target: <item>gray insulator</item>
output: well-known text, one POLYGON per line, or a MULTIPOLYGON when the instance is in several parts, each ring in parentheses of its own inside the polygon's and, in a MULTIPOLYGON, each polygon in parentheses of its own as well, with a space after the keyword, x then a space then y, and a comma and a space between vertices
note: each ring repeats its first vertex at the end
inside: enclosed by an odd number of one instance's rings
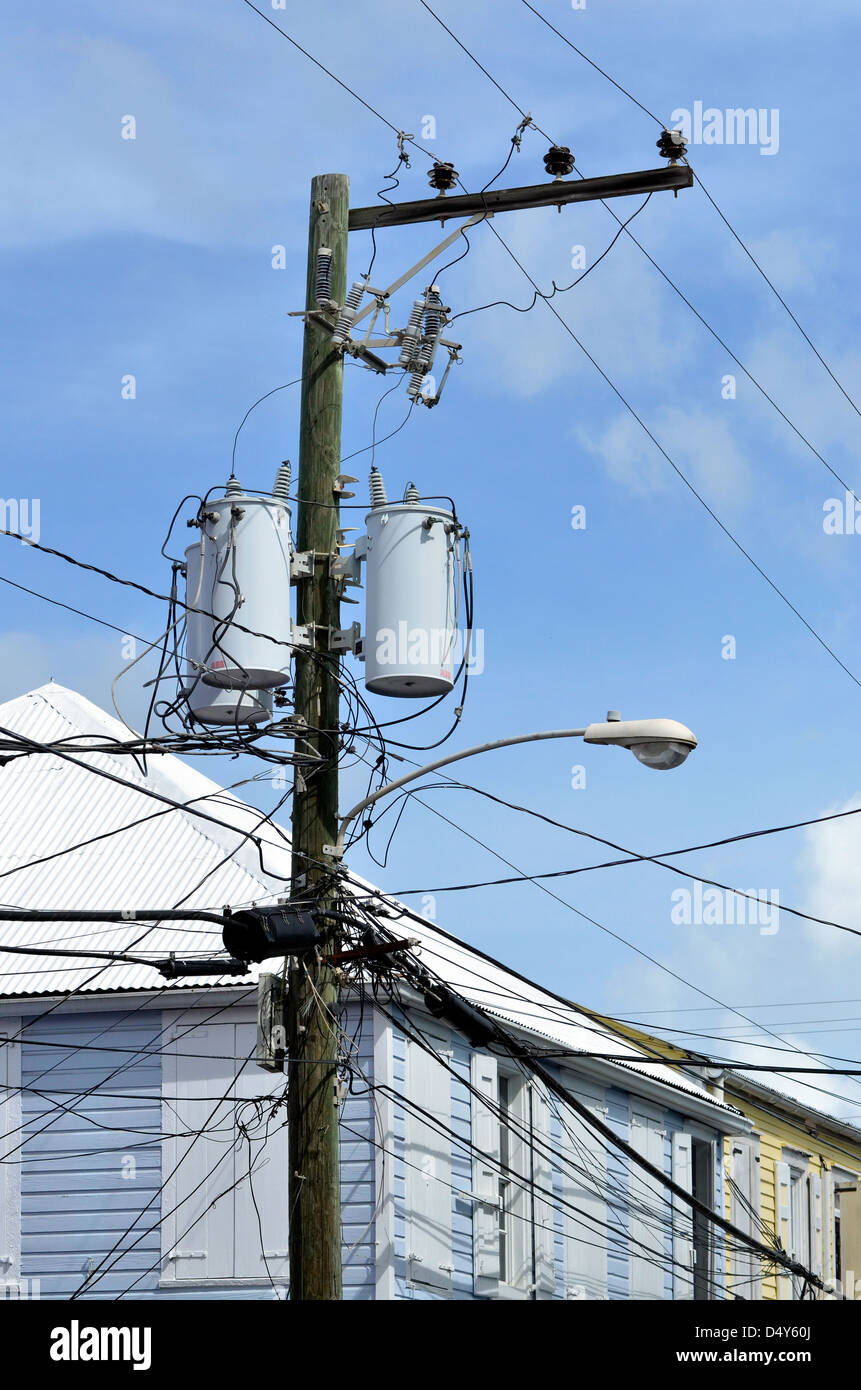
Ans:
POLYGON ((330 293, 333 254, 331 249, 323 247, 317 252, 315 291, 316 299, 318 304, 326 304, 330 299, 330 293))
POLYGON ((364 291, 364 282, 356 281, 352 285, 350 290, 346 298, 346 307, 358 310, 364 291))
POLYGON ((442 322, 441 307, 441 300, 438 288, 432 285, 427 292, 427 307, 425 315, 425 334, 436 339, 440 331, 442 322))
POLYGON ((421 329, 421 325, 425 307, 425 301, 423 297, 415 300, 408 324, 406 328, 399 359, 399 365, 409 367, 413 361, 421 329))
POLYGON ((292 474, 292 466, 289 460, 285 460, 279 467, 276 476, 272 491, 272 496, 285 501, 289 498, 290 485, 292 474))
POLYGON ((363 282, 358 281, 353 283, 342 309, 340 310, 331 341, 335 344, 344 343, 349 335, 349 331, 356 316, 365 288, 363 282))
POLYGON ((375 466, 371 470, 369 481, 371 507, 375 508, 387 505, 387 494, 382 476, 375 466))
POLYGON ((407 504, 414 505, 418 504, 421 500, 420 494, 416 488, 414 483, 410 482, 405 491, 403 501, 407 504))
POLYGON ((241 495, 242 491, 241 485, 235 475, 231 474, 225 488, 225 497, 231 497, 241 495))
POLYGON ((416 399, 420 396, 422 383, 426 373, 422 367, 412 373, 407 389, 407 395, 411 398, 416 399))

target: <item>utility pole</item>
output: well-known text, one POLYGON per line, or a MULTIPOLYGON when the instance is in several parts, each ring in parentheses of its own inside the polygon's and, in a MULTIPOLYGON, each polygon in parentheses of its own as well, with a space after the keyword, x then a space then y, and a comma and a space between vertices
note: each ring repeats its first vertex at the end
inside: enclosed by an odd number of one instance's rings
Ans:
MULTIPOLYGON (((297 518, 297 550, 312 555, 312 573, 297 578, 297 622, 309 628, 312 648, 295 650, 295 713, 310 727, 305 748, 325 760, 303 773, 297 769, 293 803, 292 898, 314 901, 325 910, 335 895, 322 847, 338 839, 339 653, 330 650, 330 634, 340 629, 339 582, 333 575, 329 557, 337 554, 339 519, 337 480, 340 473, 343 357, 320 327, 306 319, 303 352, 297 518)), ((334 927, 329 926, 319 954, 292 959, 287 1000, 290 1297, 299 1300, 339 1300, 341 1296, 341 1217, 337 1096, 338 992, 333 966, 320 958, 334 948, 334 927)), ((343 174, 315 176, 311 188, 306 308, 314 310, 317 251, 324 246, 332 250, 331 296, 342 304, 346 293, 349 181, 343 174)))
MULTIPOLYGON (((306 563, 297 567, 297 625, 306 628, 311 647, 296 644, 294 714, 308 725, 303 747, 321 762, 295 770, 291 900, 330 913, 337 895, 335 878, 342 850, 338 833, 339 673, 341 579, 333 561, 338 556, 343 354, 351 350, 377 371, 386 365, 361 345, 331 342, 335 325, 317 303, 317 251, 326 246, 331 252, 330 300, 335 307, 345 305, 348 232, 470 216, 474 221, 503 212, 660 191, 677 191, 694 183, 690 169, 674 162, 685 152, 666 135, 671 166, 582 181, 563 182, 575 163, 567 147, 551 147, 544 166, 557 177, 547 184, 469 195, 444 196, 458 181, 453 166, 436 162, 429 180, 440 196, 402 204, 383 203, 349 211, 349 178, 333 173, 312 180, 302 376, 296 548, 306 563)), ((324 926, 318 952, 290 957, 286 1011, 288 1095, 290 1297, 296 1300, 339 1300, 341 1296, 341 1218, 337 1086, 338 990, 333 960, 339 945, 333 917, 318 918, 324 926)), ((385 291, 370 291, 379 306, 454 239, 451 235, 385 291)), ((372 312, 373 304, 354 316, 354 324, 372 312)), ((381 345, 392 346, 404 339, 402 332, 381 345)))

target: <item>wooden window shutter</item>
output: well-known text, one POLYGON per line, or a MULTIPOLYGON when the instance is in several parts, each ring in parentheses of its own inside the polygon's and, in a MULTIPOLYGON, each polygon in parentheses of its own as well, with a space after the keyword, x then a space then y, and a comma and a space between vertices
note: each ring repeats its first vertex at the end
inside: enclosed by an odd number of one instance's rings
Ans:
MULTIPOLYGON (((670 1213, 664 1185, 632 1161, 629 1168, 631 1256, 631 1297, 635 1299, 661 1299, 665 1297, 664 1278, 667 1256, 664 1239, 670 1213)), ((643 1113, 633 1113, 631 1117, 631 1142, 633 1147, 655 1167, 662 1171, 664 1163, 663 1131, 655 1120, 643 1113)))
POLYGON ((437 1035, 423 1024, 422 1033, 432 1050, 406 1038, 407 1086, 405 1153, 406 1165, 406 1243, 407 1277, 412 1284, 448 1293, 452 1284, 451 1091, 451 1075, 449 1071, 449 1035, 437 1035))
POLYGON ((538 1297, 549 1298, 555 1294, 556 1287, 555 1264, 555 1233, 554 1204, 552 1195, 553 1171, 551 1148, 552 1143, 549 1098, 546 1087, 540 1081, 532 1084, 532 1117, 535 1187, 535 1216, 536 1292, 538 1297))
MULTIPOLYGON (((791 1170, 789 1164, 778 1159, 775 1163, 775 1229, 780 1245, 785 1252, 791 1253, 791 1170)), ((777 1278, 778 1298, 785 1300, 792 1299, 792 1285, 790 1276, 785 1273, 778 1273, 777 1278)))
POLYGON ((809 1267, 812 1273, 818 1276, 822 1274, 822 1235, 823 1225, 822 1202, 822 1179, 819 1173, 810 1172, 807 1179, 809 1212, 810 1252, 809 1257, 809 1267))
POLYGON ((473 1053, 471 1060, 471 1081, 473 1092, 471 1099, 473 1217, 473 1257, 474 1291, 477 1295, 492 1296, 498 1292, 500 1269, 499 1247, 500 1231, 499 1183, 500 1177, 500 1138, 498 1066, 496 1058, 487 1054, 473 1053))
POLYGON ((822 1276, 826 1286, 833 1285, 836 1276, 835 1263, 834 1218, 834 1183, 833 1172, 824 1169, 822 1177, 822 1276))
MULTIPOLYGON (((758 1135, 732 1137, 730 1172, 732 1178, 730 1220, 741 1230, 757 1239, 763 1239, 757 1218, 761 1216, 760 1143, 758 1135)), ((761 1262, 755 1253, 740 1243, 733 1241, 731 1251, 731 1287, 734 1294, 744 1300, 758 1300, 762 1298, 761 1262)))
MULTIPOLYGON (((565 1110, 563 1117, 562 1144, 562 1167, 565 1231, 565 1295, 567 1299, 606 1300, 608 1296, 607 1254, 609 1237, 607 1195, 607 1154, 600 1137, 572 1111, 565 1110)), ((605 1111, 603 1094, 596 1090, 586 1095, 581 1089, 577 1097, 603 1119, 605 1111)))
MULTIPOLYGON (((673 1196, 673 1261, 673 1296, 675 1300, 691 1300, 694 1295, 694 1253, 692 1208, 680 1198, 673 1196)), ((688 1192, 692 1192, 692 1137, 687 1133, 675 1132, 672 1139, 672 1174, 674 1181, 688 1192)))

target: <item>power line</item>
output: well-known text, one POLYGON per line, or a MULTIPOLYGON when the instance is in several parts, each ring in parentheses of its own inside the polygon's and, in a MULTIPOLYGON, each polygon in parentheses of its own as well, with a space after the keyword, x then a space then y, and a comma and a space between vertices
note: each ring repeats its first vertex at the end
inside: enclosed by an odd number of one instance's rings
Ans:
MULTIPOLYGON (((818 349, 787 302, 778 290, 743 239, 730 222, 708 190, 696 170, 696 179, 709 202, 742 250, 769 287, 833 382, 857 415, 861 416, 861 410, 818 349)), ((626 88, 595 62, 581 49, 576 45, 528 0, 521 1, 549 30, 616 88, 663 130, 667 129, 665 123, 642 103, 626 88)))
MULTIPOLYGON (((637 423, 686 487, 729 540, 797 618, 816 641, 860 689, 861 682, 789 598, 758 563, 713 509, 660 442, 631 403, 600 365, 552 302, 545 300, 546 305, 621 403, 637 423)), ((535 290, 539 289, 536 282, 494 226, 490 223, 490 229, 535 290)))
MULTIPOLYGON (((634 943, 576 907, 540 883, 535 883, 539 889, 578 917, 596 927, 605 934, 630 949, 668 975, 729 1012, 733 1013, 750 1025, 759 1026, 763 1033, 774 1038, 781 1043, 787 1043, 792 1050, 806 1056, 816 1056, 795 1045, 763 1024, 758 1025, 739 1009, 730 1007, 703 988, 694 984, 683 976, 634 943)), ((420 803, 435 815, 472 840, 508 866, 517 870, 517 866, 479 838, 426 803, 420 803)), ((606 1021, 583 1007, 557 996, 563 1003, 600 1021, 606 1026, 606 1021)), ((417 921, 424 922, 422 918, 406 909, 401 910, 414 917, 417 921)), ((501 965, 500 969, 510 969, 501 965)), ((489 961, 494 958, 486 957, 489 961)), ((499 966, 499 962, 492 962, 499 966)))
MULTIPOLYGON (((562 870, 536 875, 517 875, 503 879, 470 884, 452 885, 437 889, 407 890, 394 896, 408 896, 417 892, 432 893, 436 891, 462 891, 469 888, 492 886, 502 883, 515 883, 547 878, 571 876, 593 869, 619 866, 632 863, 650 863, 695 882, 720 889, 733 897, 756 903, 762 907, 775 906, 781 911, 816 924, 827 925, 850 934, 861 936, 861 930, 807 913, 784 903, 770 904, 754 892, 739 889, 688 870, 664 863, 659 856, 636 854, 605 838, 559 821, 542 813, 507 800, 469 784, 446 778, 444 783, 438 785, 446 789, 455 789, 471 791, 507 808, 526 814, 552 826, 614 848, 630 856, 622 860, 568 870, 562 870)), ((431 783, 402 793, 404 804, 411 798, 419 800, 418 792, 438 789, 431 783)), ((391 809, 394 802, 390 802, 386 809, 391 809)), ((672 851, 676 854, 690 851, 672 851)))

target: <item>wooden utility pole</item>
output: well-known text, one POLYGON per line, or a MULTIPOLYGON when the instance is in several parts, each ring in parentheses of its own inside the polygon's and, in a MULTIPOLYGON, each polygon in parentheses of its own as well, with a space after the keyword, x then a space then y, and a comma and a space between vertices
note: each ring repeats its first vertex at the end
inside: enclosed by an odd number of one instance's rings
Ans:
MULTIPOLYGON (((297 774, 293 803, 293 899, 316 900, 323 908, 333 899, 332 867, 326 868, 323 846, 336 842, 338 825, 339 686, 338 653, 330 651, 330 633, 340 629, 339 584, 331 574, 330 557, 337 554, 339 519, 337 480, 340 473, 343 359, 324 330, 306 319, 304 337, 296 541, 297 551, 313 555, 312 573, 297 580, 297 622, 310 628, 313 648, 295 653, 295 714, 305 720, 310 731, 305 747, 325 759, 319 766, 297 774)), ((338 993, 333 967, 316 956, 293 958, 287 998, 290 1297, 299 1300, 337 1300, 341 1298, 341 1218, 337 1095, 338 993)), ((322 246, 332 250, 331 297, 341 304, 345 299, 350 181, 342 174, 315 176, 311 189, 306 308, 316 309, 315 285, 317 253, 322 246)), ((322 946, 320 957, 337 945, 330 938, 322 946)))
MULTIPOLYGON (((295 715, 305 721, 309 732, 296 746, 320 756, 320 763, 296 772, 293 805, 292 900, 330 910, 336 895, 336 874, 341 851, 338 838, 339 656, 332 635, 340 632, 340 583, 331 560, 338 555, 339 499, 343 373, 343 347, 333 346, 327 316, 319 312, 316 294, 317 253, 323 246, 332 250, 329 298, 338 307, 346 300, 348 232, 474 215, 656 191, 676 191, 693 183, 691 171, 674 163, 668 167, 577 182, 554 181, 549 184, 473 195, 431 198, 399 205, 381 204, 349 211, 349 178, 333 173, 312 180, 306 300, 304 336, 296 547, 308 562, 297 578, 297 623, 310 633, 311 647, 295 647, 295 715)), ((332 959, 339 950, 336 928, 326 927, 317 954, 291 957, 287 1000, 290 1296, 298 1300, 336 1300, 342 1297, 337 1073, 338 1037, 338 992, 332 959)), ((452 187, 457 176, 449 165, 434 165, 445 177, 433 187, 452 187)), ((396 289, 433 258, 430 254, 395 284, 396 289)))

